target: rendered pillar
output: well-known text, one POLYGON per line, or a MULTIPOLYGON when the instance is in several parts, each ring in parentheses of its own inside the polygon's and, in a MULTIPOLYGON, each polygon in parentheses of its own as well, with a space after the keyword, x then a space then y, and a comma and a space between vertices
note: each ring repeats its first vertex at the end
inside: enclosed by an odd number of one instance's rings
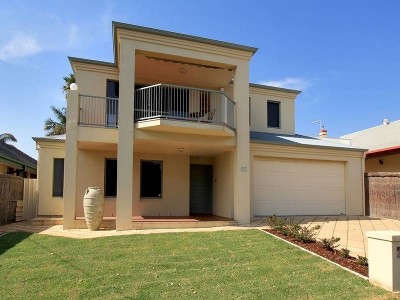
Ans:
POLYGON ((249 108, 249 72, 248 61, 238 64, 236 70, 234 80, 234 100, 236 103, 236 147, 234 155, 234 219, 240 224, 250 223, 251 212, 250 209, 250 143, 249 108))
POLYGON ((132 211, 133 189, 133 152, 134 124, 133 120, 134 104, 135 58, 135 49, 129 45, 129 41, 121 40, 120 53, 120 68, 119 89, 120 87, 119 98, 118 125, 118 145, 117 168, 117 187, 116 210, 116 230, 127 230, 132 229, 132 211))
POLYGON ((69 90, 67 96, 67 108, 66 131, 65 155, 64 168, 64 178, 63 199, 64 203, 63 224, 63 229, 70 229, 75 227, 75 218, 76 196, 77 159, 78 118, 79 116, 79 94, 78 90, 69 90))

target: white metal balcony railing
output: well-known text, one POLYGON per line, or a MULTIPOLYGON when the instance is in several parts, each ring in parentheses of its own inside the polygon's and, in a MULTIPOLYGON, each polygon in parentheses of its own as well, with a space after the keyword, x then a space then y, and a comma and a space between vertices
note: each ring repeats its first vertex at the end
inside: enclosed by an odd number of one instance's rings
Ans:
MULTIPOLYGON (((133 117, 135 122, 155 119, 164 119, 188 121, 224 125, 231 129, 235 130, 235 103, 221 91, 210 90, 185 87, 163 84, 159 84, 142 88, 135 91, 134 108, 134 113, 133 117)), ((102 97, 84 95, 80 95, 79 100, 79 124, 82 125, 117 128, 118 126, 118 98, 102 97)))
POLYGON ((166 119, 191 121, 225 125, 231 129, 235 129, 235 103, 221 91, 210 90, 164 84, 158 84, 152 86, 146 87, 136 90, 135 94, 134 111, 134 120, 137 121, 161 118, 166 119))

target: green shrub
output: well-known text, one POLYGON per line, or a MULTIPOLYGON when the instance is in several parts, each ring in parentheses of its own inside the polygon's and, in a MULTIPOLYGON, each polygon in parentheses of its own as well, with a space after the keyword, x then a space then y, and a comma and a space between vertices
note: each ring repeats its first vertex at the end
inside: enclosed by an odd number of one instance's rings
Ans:
POLYGON ((358 264, 362 265, 363 266, 368 266, 368 259, 367 257, 358 255, 358 261, 357 259, 358 264))
POLYGON ((341 250, 340 248, 339 254, 344 258, 350 258, 350 254, 349 256, 350 250, 346 248, 342 248, 341 250))
POLYGON ((336 244, 340 241, 340 238, 338 237, 332 237, 330 238, 324 238, 320 239, 321 243, 323 247, 324 248, 331 251, 333 251, 340 245, 336 244))
POLYGON ((311 243, 316 241, 315 237, 317 233, 315 232, 320 229, 321 226, 320 225, 316 225, 316 226, 309 228, 304 227, 300 227, 300 228, 296 234, 295 237, 298 241, 305 243, 311 243))
POLYGON ((280 232, 281 233, 286 236, 294 237, 296 236, 298 231, 300 230, 301 226, 296 223, 295 223, 293 219, 281 218, 279 218, 274 215, 267 219, 267 223, 272 229, 280 232))

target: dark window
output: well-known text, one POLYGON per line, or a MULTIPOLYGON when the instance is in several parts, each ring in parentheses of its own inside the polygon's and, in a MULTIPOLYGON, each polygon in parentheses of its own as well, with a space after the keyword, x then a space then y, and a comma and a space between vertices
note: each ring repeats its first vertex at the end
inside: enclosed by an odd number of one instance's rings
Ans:
POLYGON ((63 192, 64 172, 64 159, 62 158, 54 158, 53 165, 53 197, 61 197, 63 196, 63 192))
POLYGON ((118 98, 119 98, 119 83, 118 81, 108 80, 107 79, 106 95, 107 97, 118 98))
POLYGON ((115 159, 106 159, 105 162, 105 196, 108 197, 116 197, 117 193, 117 160, 115 159))
POLYGON ((107 100, 107 127, 117 127, 118 123, 118 100, 114 98, 119 98, 119 82, 117 81, 107 80, 106 92, 107 100))
POLYGON ((278 102, 267 101, 267 117, 268 127, 280 128, 280 103, 278 102))
POLYGON ((142 198, 162 198, 162 161, 141 161, 141 185, 140 194, 142 198))

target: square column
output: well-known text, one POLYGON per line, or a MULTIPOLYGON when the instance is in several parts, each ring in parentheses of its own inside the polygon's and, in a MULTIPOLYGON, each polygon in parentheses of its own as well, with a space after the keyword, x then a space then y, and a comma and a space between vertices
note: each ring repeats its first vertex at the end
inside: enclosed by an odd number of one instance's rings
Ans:
POLYGON ((76 196, 77 159, 78 120, 79 114, 79 94, 78 90, 69 90, 67 96, 67 109, 65 155, 64 168, 64 180, 63 199, 64 203, 63 222, 63 229, 70 229, 75 227, 75 218, 76 196))
POLYGON ((368 238, 368 253, 369 275, 369 281, 386 289, 393 292, 400 292, 400 231, 367 231, 366 234, 368 238))
POLYGON ((249 71, 248 60, 237 65, 234 80, 234 94, 236 113, 236 146, 234 156, 234 219, 241 224, 250 223, 250 218, 251 214, 250 207, 250 137, 249 114, 249 71))
POLYGON ((116 210, 116 230, 127 230, 132 229, 132 212, 133 190, 133 153, 134 131, 134 122, 133 120, 134 104, 135 64, 135 49, 128 41, 121 39, 120 50, 120 65, 119 87, 120 91, 118 114, 118 144, 117 167, 117 187, 116 210))

